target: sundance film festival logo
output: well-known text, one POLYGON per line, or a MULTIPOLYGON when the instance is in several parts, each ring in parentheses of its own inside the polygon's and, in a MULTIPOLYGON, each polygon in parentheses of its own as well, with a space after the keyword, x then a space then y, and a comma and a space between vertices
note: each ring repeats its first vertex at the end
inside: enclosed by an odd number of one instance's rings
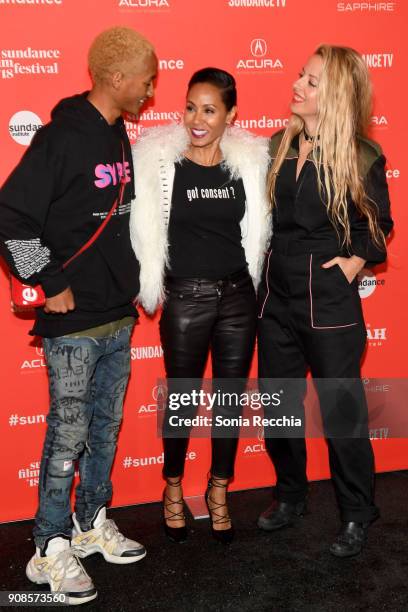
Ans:
MULTIPOLYGON (((125 125, 130 142, 134 142, 146 129, 146 124, 150 124, 151 121, 155 125, 159 124, 163 125, 164 124, 181 121, 182 113, 179 111, 157 111, 152 109, 148 109, 137 116, 125 116, 125 125)), ((184 65, 183 60, 173 60, 176 62, 183 62, 183 67, 184 65)))
POLYGON ((279 72, 283 70, 283 62, 278 58, 273 58, 268 55, 268 46, 266 41, 261 38, 256 38, 251 41, 249 48, 252 57, 244 58, 239 59, 236 66, 237 70, 242 72, 246 71, 255 72, 261 71, 266 72, 279 72))
POLYGON ((40 461, 33 461, 35 462, 30 462, 29 466, 25 468, 20 468, 18 471, 18 480, 25 480, 29 487, 34 487, 38 486, 39 480, 40 465, 40 461))
POLYGON ((286 0, 227 0, 228 6, 232 8, 286 8, 286 0))
POLYGON ((396 10, 396 2, 337 2, 337 12, 347 12, 349 13, 354 12, 392 12, 396 10))
POLYGON ((181 119, 182 113, 179 111, 157 111, 150 109, 139 114, 138 119, 144 122, 154 122, 155 124, 158 122, 176 122, 181 119))
POLYGON ((58 49, 34 49, 29 46, 24 49, 0 49, 0 74, 3 79, 9 79, 18 76, 22 76, 51 75, 59 73, 59 66, 58 61, 61 57, 61 51, 58 49))
MULTIPOLYGON (((40 465, 40 461, 35 461, 30 463, 28 467, 20 468, 18 471, 18 480, 25 480, 29 487, 37 487, 39 483, 40 465)), ((64 461, 63 467, 64 471, 68 471, 72 469, 73 465, 73 461, 64 461)), ((74 474, 77 478, 79 476, 79 472, 75 470, 74 474)))
POLYGON ((39 116, 32 112, 27 110, 19 111, 12 116, 9 122, 9 132, 14 141, 24 146, 28 146, 37 130, 42 127, 43 124, 39 116))

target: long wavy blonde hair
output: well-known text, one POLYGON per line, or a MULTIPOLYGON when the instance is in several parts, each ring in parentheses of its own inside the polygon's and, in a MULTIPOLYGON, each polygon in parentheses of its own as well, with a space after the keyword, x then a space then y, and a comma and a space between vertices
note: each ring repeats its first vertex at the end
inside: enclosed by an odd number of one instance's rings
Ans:
MULTIPOLYGON (((368 70, 361 55, 351 48, 326 45, 322 45, 314 52, 323 59, 323 67, 318 86, 318 116, 316 134, 313 142, 312 159, 317 169, 323 168, 323 173, 317 172, 320 198, 324 189, 328 215, 335 228, 343 246, 351 246, 351 236, 347 205, 347 193, 349 192, 359 213, 367 219, 370 234, 378 247, 385 247, 385 237, 378 224, 378 207, 366 194, 358 163, 358 143, 357 136, 365 136, 369 125, 372 106, 372 89, 368 70)), ((275 206, 275 190, 276 178, 290 146, 292 139, 304 129, 304 122, 298 115, 291 115, 286 129, 268 177, 268 190, 272 206, 275 206)))

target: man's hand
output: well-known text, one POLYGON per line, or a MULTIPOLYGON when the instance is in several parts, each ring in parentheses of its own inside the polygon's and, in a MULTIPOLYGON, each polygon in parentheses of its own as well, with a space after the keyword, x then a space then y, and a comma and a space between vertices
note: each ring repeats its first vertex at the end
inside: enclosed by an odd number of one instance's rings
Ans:
POLYGON ((69 286, 68 288, 53 297, 47 298, 45 304, 44 308, 44 312, 48 314, 55 314, 59 313, 64 314, 75 309, 75 303, 73 294, 69 286))
POLYGON ((346 257, 336 257, 326 262, 321 266, 324 268, 329 268, 337 264, 341 269, 349 283, 353 283, 352 282, 359 272, 363 269, 366 262, 365 260, 355 255, 348 258, 346 257))

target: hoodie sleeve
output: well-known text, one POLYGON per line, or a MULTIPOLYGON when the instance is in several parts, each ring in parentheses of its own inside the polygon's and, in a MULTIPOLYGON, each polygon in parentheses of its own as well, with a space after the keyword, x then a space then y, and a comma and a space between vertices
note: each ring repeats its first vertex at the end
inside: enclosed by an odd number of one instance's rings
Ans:
MULTIPOLYGON (((393 223, 390 212, 390 204, 387 181, 385 171, 385 158, 382 154, 374 162, 371 166, 366 176, 365 185, 366 192, 368 196, 375 204, 377 208, 379 226, 383 232, 385 237, 389 234, 393 226, 393 223)), ((352 253, 366 260, 367 263, 373 265, 384 262, 386 258, 386 250, 377 245, 372 239, 369 233, 367 220, 363 217, 359 216, 354 206, 354 213, 351 222, 351 231, 352 253)))
POLYGON ((57 259, 44 241, 42 236, 48 213, 57 192, 58 178, 62 168, 64 152, 63 137, 57 142, 50 126, 46 126, 37 132, 24 156, 4 184, 0 191, 0 246, 1 252, 13 274, 25 283, 30 285, 41 284, 46 296, 51 297, 69 287, 62 268, 62 263, 57 259))

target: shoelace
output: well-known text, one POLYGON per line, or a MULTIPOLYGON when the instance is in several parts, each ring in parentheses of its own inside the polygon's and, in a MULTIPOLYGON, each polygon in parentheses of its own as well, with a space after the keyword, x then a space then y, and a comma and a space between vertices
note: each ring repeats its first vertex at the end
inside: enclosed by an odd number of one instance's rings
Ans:
POLYGON ((54 562, 50 567, 50 575, 53 582, 59 583, 57 590, 57 592, 62 591, 63 584, 66 577, 70 578, 74 578, 82 574, 89 578, 89 577, 76 555, 77 550, 75 546, 71 546, 71 547, 57 554, 54 562))
POLYGON ((117 543, 124 543, 126 539, 124 535, 120 532, 115 522, 111 519, 107 519, 101 527, 101 531, 103 539, 107 542, 113 540, 117 543))

